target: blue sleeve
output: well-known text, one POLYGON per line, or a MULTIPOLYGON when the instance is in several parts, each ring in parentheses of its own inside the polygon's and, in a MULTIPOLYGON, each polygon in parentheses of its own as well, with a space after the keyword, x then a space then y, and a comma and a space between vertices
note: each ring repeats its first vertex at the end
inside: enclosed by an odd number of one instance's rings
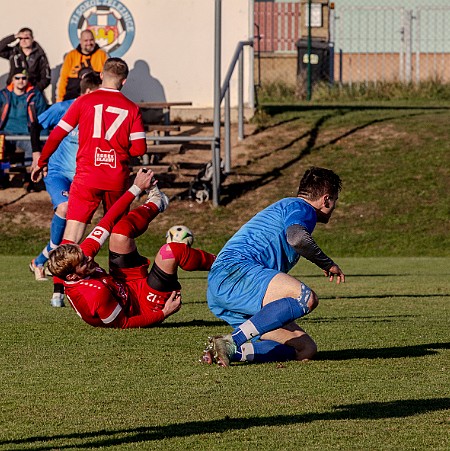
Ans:
POLYGON ((287 208, 285 223, 285 232, 292 225, 297 224, 302 226, 306 228, 311 235, 314 230, 317 220, 317 216, 314 209, 304 201, 291 203, 287 208))
POLYGON ((74 101, 65 101, 63 102, 59 102, 54 104, 49 107, 46 111, 39 115, 38 119, 40 124, 41 124, 42 128, 47 129, 51 128, 57 125, 61 118, 62 118, 69 107, 74 101))

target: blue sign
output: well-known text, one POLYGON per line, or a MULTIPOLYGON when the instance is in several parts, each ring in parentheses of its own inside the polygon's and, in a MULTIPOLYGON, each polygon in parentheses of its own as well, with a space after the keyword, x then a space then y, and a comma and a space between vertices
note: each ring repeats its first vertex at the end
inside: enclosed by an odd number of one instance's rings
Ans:
POLYGON ((135 36, 135 25, 134 20, 129 10, 119 0, 85 0, 78 6, 72 14, 69 21, 69 38, 74 48, 79 45, 79 39, 81 32, 87 29, 92 31, 98 45, 112 57, 122 57, 130 48, 135 36))

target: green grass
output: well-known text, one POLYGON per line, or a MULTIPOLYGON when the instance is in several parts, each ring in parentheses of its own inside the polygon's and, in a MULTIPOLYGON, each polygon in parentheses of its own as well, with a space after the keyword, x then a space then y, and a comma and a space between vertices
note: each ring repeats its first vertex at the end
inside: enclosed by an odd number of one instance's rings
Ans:
MULTIPOLYGON (((450 84, 443 83, 439 80, 427 80, 419 83, 387 82, 382 81, 365 83, 341 84, 337 81, 332 85, 327 82, 313 83, 311 89, 311 100, 321 102, 337 101, 341 104, 345 102, 366 101, 394 101, 435 102, 450 101, 450 84)), ((297 102, 306 99, 306 81, 297 86, 283 81, 264 83, 257 91, 257 98, 261 104, 272 103, 279 104, 297 102)))
POLYGON ((311 164, 333 168, 343 178, 344 187, 331 224, 317 226, 314 236, 321 247, 340 264, 349 278, 344 286, 329 284, 316 267, 303 261, 292 272, 316 290, 321 300, 318 309, 300 322, 320 346, 318 359, 307 364, 292 362, 282 364, 236 365, 228 369, 201 366, 197 360, 208 335, 230 331, 210 313, 205 302, 206 274, 181 274, 184 308, 160 327, 146 330, 100 330, 85 325, 70 308, 54 309, 49 306, 50 285, 33 281, 27 267, 32 255, 40 252, 49 231, 26 222, 11 227, 14 214, 3 209, 0 225, 0 270, 3 278, 0 299, 0 450, 98 449, 261 450, 290 449, 448 450, 450 446, 449 313, 450 281, 450 110, 445 93, 430 84, 426 89, 434 103, 398 92, 391 101, 387 88, 374 97, 374 91, 364 91, 360 99, 345 102, 330 95, 306 104, 289 98, 290 105, 264 104, 256 118, 259 132, 244 141, 251 151, 247 163, 236 166, 223 192, 229 203, 219 208, 176 201, 139 240, 139 250, 145 255, 153 255, 164 239, 164 232, 175 223, 185 223, 196 232, 196 245, 215 253, 246 220, 274 200, 295 193, 301 173, 311 164))
MULTIPOLYGON (((140 247, 145 255, 154 255, 164 239, 164 232, 174 224, 185 223, 196 233, 196 245, 217 253, 235 231, 259 210, 282 197, 295 195, 301 175, 311 164, 333 168, 343 178, 343 188, 337 208, 329 225, 316 227, 315 237, 326 252, 333 256, 347 257, 402 256, 450 256, 450 104, 441 101, 425 104, 423 100, 413 99, 408 102, 393 101, 380 103, 356 102, 341 105, 315 102, 284 105, 264 104, 255 121, 259 121, 259 131, 232 149, 233 174, 226 180, 222 194, 223 206, 213 210, 210 204, 198 204, 186 201, 173 202, 172 206, 151 225, 149 232, 140 238, 140 247), (248 152, 245 164, 236 164, 242 145, 248 152)), ((28 218, 11 228, 15 214, 3 208, 0 224, 0 255, 23 255, 38 254, 48 238, 48 229, 36 227, 28 218)))
POLYGON ((210 314, 205 301, 206 273, 180 274, 184 296, 184 308, 160 327, 146 330, 102 330, 86 326, 70 308, 52 309, 49 304, 49 285, 33 282, 26 267, 30 257, 3 256, 1 260, 2 290, 0 297, 0 376, 0 450, 90 449, 213 450, 294 449, 447 450, 450 446, 450 386, 449 299, 450 295, 449 258, 343 258, 338 261, 347 274, 347 283, 339 286, 327 282, 316 267, 302 261, 293 272, 317 291, 321 299, 320 307, 300 322, 319 344, 318 359, 309 363, 291 362, 282 364, 236 365, 227 369, 203 366, 197 361, 207 335, 226 332, 230 329, 210 314))

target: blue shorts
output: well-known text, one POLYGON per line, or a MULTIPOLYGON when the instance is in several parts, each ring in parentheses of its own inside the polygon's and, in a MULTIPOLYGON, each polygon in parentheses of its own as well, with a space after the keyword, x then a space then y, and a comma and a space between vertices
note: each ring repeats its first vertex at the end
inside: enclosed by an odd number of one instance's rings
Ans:
POLYGON ((68 178, 66 176, 55 173, 50 172, 44 179, 45 186, 47 191, 50 195, 54 210, 58 207, 61 203, 68 202, 68 195, 72 181, 68 178))
POLYGON ((208 276, 208 288, 207 292, 208 306, 214 315, 230 324, 234 329, 262 309, 262 302, 270 282, 280 271, 271 269, 262 266, 253 260, 225 258, 219 258, 213 265, 208 276))

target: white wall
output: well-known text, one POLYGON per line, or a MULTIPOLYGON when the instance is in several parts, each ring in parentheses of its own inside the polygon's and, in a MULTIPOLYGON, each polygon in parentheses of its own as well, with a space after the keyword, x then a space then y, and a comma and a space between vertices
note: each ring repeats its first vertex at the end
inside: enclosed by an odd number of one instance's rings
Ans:
MULTIPOLYGON (((192 101, 194 107, 213 107, 214 43, 214 17, 215 0, 121 0, 122 4, 130 11, 135 23, 135 37, 130 49, 121 57, 127 61, 131 71, 130 76, 124 91, 133 101, 192 101)), ((17 8, 8 7, 0 17, 1 37, 17 32, 23 26, 33 29, 35 39, 46 51, 54 76, 57 74, 65 53, 73 48, 68 31, 70 17, 77 7, 86 2, 93 4, 114 4, 116 0, 22 0, 17 8), (22 15, 18 12, 18 8, 26 13, 22 15)), ((238 42, 249 38, 249 0, 222 0, 222 79, 226 72, 238 42)), ((8 69, 8 61, 0 58, 0 87, 3 87, 8 69)), ((246 52, 244 76, 249 77, 249 52, 246 52)), ((234 77, 232 85, 232 103, 235 103, 237 79, 234 77)), ((245 92, 245 98, 248 102, 249 92, 245 92)), ((247 79, 245 86, 250 85, 247 79)))

